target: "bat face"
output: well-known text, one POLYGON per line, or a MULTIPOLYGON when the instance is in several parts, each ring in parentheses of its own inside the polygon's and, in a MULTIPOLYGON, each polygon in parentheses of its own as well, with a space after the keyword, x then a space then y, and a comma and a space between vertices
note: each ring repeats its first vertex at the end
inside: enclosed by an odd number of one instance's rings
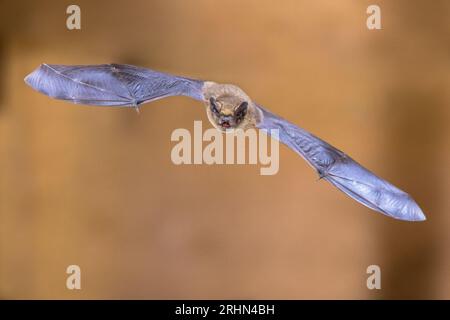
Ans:
POLYGON ((257 109, 248 95, 238 87, 230 84, 219 84, 208 81, 204 83, 202 90, 208 118, 215 128, 222 132, 229 132, 235 129, 241 129, 243 130, 256 127, 256 124, 260 122, 262 117, 262 112, 257 109))
POLYGON ((213 97, 209 97, 208 104, 207 113, 209 119, 216 128, 221 131, 226 131, 232 129, 240 128, 240 126, 244 124, 247 116, 249 103, 237 96, 225 94, 227 95, 218 96, 217 98, 213 97))

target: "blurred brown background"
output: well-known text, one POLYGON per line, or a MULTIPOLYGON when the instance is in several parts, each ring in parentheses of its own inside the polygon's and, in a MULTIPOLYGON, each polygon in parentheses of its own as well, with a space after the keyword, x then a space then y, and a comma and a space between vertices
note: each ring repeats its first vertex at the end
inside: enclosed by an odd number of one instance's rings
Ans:
POLYGON ((211 1, 207 0, 97 1, 77 1, 81 9, 81 31, 66 30, 68 1, 2 1, 0 13, 0 298, 290 298, 450 298, 450 201, 450 130, 449 124, 450 48, 450 1, 285 1, 253 0, 211 1), (139 117, 134 110, 76 106, 37 94, 23 83, 23 77, 43 62, 61 64, 129 63, 185 76, 238 84, 256 101, 334 144, 383 177, 412 194, 428 216, 425 223, 408 223, 389 219, 354 202, 325 182, 317 182, 317 175, 293 152, 282 145, 280 152, 280 172, 274 176, 260 176, 258 166, 175 166, 170 159, 170 133, 177 128, 193 128, 193 120, 207 121, 203 108, 195 101, 179 97, 157 101, 142 108, 139 117), (382 267, 382 290, 369 291, 366 287, 366 268, 373 263, 382 267), (382 9, 382 30, 369 31, 366 27, 366 7, 377 3, 382 9), (78 264, 82 271, 82 291, 65 289, 67 265, 78 264), (225 189, 230 201, 221 200, 225 189))

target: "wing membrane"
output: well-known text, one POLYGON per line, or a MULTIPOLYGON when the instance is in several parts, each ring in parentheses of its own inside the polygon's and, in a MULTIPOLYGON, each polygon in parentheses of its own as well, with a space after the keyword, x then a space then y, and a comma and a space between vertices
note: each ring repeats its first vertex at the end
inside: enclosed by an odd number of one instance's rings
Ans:
POLYGON ((144 103, 169 96, 184 95, 199 100, 203 99, 202 91, 203 81, 179 77, 151 70, 128 65, 113 64, 77 66, 55 65, 43 64, 25 78, 25 82, 36 90, 53 98, 64 100, 79 104, 106 106, 125 106, 135 107, 144 103))
POLYGON ((280 141, 299 154, 317 171, 320 177, 326 180, 353 199, 374 210, 397 219, 412 221, 420 221, 426 219, 421 209, 409 195, 386 181, 380 178, 359 164, 347 155, 319 138, 279 117, 259 106, 264 116, 263 121, 257 126, 261 129, 278 129, 280 141))

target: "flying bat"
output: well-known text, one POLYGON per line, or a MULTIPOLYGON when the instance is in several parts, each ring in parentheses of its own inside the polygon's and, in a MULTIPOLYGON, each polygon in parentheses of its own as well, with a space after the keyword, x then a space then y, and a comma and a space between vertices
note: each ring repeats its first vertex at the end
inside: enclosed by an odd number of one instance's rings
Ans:
POLYGON ((269 135, 272 129, 278 129, 278 139, 305 159, 317 172, 320 178, 329 182, 350 197, 369 208, 396 219, 411 221, 422 221, 427 218, 411 196, 371 172, 359 164, 346 154, 305 130, 281 118, 255 102, 239 87, 229 84, 221 84, 210 81, 203 81, 172 75, 130 65, 112 64, 75 66, 43 64, 25 78, 25 82, 36 90, 50 97, 78 104, 99 106, 130 107, 139 108, 142 104, 170 96, 186 96, 201 101, 205 104, 208 118, 214 127, 223 132, 236 129, 256 128, 266 130, 269 135))

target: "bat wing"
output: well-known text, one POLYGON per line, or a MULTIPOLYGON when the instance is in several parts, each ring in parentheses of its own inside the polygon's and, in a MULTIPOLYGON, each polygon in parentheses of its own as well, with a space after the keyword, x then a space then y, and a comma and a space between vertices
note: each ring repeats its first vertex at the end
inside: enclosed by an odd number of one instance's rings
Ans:
POLYGON ((98 65, 72 66, 43 64, 24 79, 26 83, 36 90, 53 98, 69 101, 78 104, 105 106, 111 106, 136 107, 144 103, 170 96, 183 95, 199 100, 203 99, 202 89, 203 81, 195 80, 171 75, 129 65, 112 64, 98 65))
POLYGON ((320 177, 328 181, 340 190, 352 198, 366 206, 374 210, 396 219, 412 221, 421 221, 426 219, 421 209, 409 195, 382 179, 363 167, 347 155, 329 144, 313 135, 305 130, 300 128, 277 116, 260 106, 256 106, 263 112, 263 119, 257 127, 261 129, 278 129, 279 140, 303 157, 318 173, 320 177))

